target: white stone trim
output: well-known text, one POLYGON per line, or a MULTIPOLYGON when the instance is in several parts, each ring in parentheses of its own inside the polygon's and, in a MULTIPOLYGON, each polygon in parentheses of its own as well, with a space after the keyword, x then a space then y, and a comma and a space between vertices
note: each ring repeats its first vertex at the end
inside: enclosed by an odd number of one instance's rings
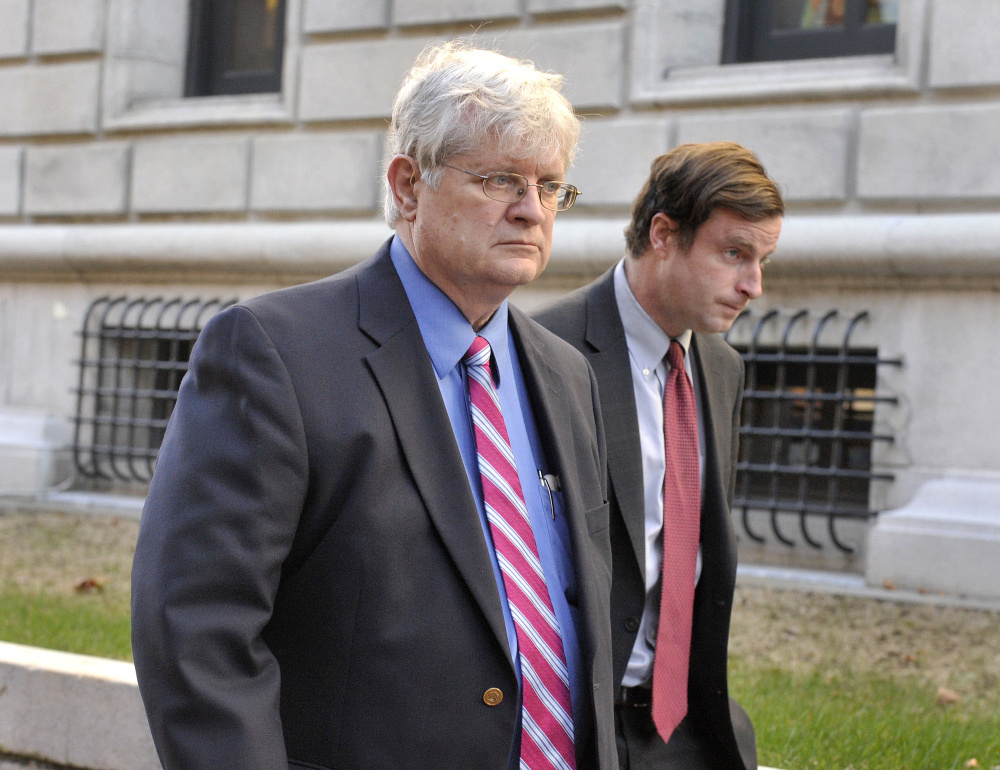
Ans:
POLYGON ((932 479, 924 483, 910 502, 902 508, 880 514, 869 536, 866 582, 875 587, 889 582, 901 588, 983 598, 993 600, 1000 599, 1000 574, 996 569, 1000 554, 1000 481, 959 477, 932 479))
POLYGON ((673 104, 823 97, 845 97, 890 93, 918 93, 920 88, 928 0, 901 0, 895 54, 731 65, 721 66, 723 4, 716 2, 693 9, 688 7, 693 0, 639 0, 633 13, 632 102, 636 104, 673 104), (679 56, 670 49, 677 40, 702 40, 700 49, 689 46, 679 56))
MULTIPOLYGON (((0 225, 0 272, 15 279, 93 280, 97 277, 131 281, 162 276, 201 278, 226 274, 230 280, 253 282, 263 279, 328 273, 367 259, 392 232, 379 220, 300 222, 0 225)), ((995 253, 1000 240, 1000 214, 981 214, 802 216, 787 216, 777 253, 768 269, 768 276, 901 277, 1000 277, 1000 262, 995 253)), ((553 256, 548 273, 580 276, 603 270, 623 255, 625 218, 564 218, 556 221, 553 256)))
POLYGON ((0 642, 0 744, 5 752, 83 768, 101 768, 105 770, 160 770, 138 690, 134 666, 129 663, 8 643, 0 642))
POLYGON ((360 222, 302 223, 181 223, 159 224, 0 226, 0 271, 4 274, 87 281, 98 275, 114 280, 138 280, 162 275, 196 280, 208 275, 228 275, 230 280, 253 282, 290 275, 325 273, 356 263, 370 256, 391 233, 381 219, 360 222))

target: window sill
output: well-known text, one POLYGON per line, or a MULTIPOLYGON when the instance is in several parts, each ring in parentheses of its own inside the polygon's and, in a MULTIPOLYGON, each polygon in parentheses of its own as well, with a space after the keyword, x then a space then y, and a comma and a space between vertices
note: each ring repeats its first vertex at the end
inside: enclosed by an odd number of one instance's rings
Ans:
POLYGON ((899 64, 893 55, 875 55, 842 58, 675 68, 663 72, 661 78, 636 78, 631 98, 634 104, 673 104, 826 97, 836 98, 890 93, 909 94, 918 93, 919 87, 915 75, 899 64))
POLYGON ((108 130, 134 130, 229 125, 246 125, 288 123, 294 121, 291 106, 279 93, 250 95, 165 99, 140 102, 117 115, 105 115, 103 121, 103 127, 108 130))

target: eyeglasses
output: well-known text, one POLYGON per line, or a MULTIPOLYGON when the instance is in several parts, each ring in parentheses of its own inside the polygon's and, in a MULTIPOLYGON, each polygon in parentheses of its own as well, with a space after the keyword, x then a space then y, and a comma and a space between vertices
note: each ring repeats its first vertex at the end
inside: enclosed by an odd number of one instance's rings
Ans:
POLYGON ((558 181, 549 181, 541 183, 530 183, 524 176, 509 172, 490 172, 484 175, 446 164, 440 165, 475 176, 483 180, 483 191, 490 199, 506 203, 514 203, 522 199, 529 187, 537 187, 541 205, 546 209, 559 212, 568 210, 573 206, 577 197, 581 192, 574 186, 558 181))

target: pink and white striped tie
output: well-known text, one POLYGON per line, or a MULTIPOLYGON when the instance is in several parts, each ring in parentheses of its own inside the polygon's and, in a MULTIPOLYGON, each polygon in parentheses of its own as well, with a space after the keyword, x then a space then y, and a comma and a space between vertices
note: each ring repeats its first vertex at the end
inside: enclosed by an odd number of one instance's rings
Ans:
POLYGON ((567 669, 562 639, 546 585, 491 370, 489 343, 477 336, 463 360, 468 369, 468 383, 474 432, 486 511, 516 631, 523 685, 522 723, 520 770, 575 770, 574 731, 567 669))

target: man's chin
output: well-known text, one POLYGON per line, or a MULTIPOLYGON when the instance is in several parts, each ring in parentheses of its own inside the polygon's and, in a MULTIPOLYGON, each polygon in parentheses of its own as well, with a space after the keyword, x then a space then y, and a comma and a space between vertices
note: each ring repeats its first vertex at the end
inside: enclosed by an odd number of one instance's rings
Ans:
POLYGON ((707 319, 701 326, 701 328, 692 328, 693 331, 700 334, 724 334, 729 331, 739 314, 738 313, 731 317, 720 317, 712 319, 707 319))
POLYGON ((545 265, 539 261, 537 255, 532 259, 515 259, 506 261, 502 271, 507 284, 513 287, 526 285, 532 282, 543 272, 545 265))

